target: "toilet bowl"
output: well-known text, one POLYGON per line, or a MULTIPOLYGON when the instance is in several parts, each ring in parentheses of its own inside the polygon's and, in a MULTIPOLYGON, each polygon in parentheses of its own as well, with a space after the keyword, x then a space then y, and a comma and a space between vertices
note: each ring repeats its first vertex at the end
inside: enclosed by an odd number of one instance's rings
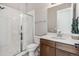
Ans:
POLYGON ((36 53, 38 46, 39 48, 40 41, 40 37, 38 36, 34 36, 34 43, 30 44, 26 47, 28 52, 28 55, 31 56, 35 56, 37 54, 38 56, 38 52, 36 53))
POLYGON ((31 56, 35 56, 35 51, 38 46, 38 44, 33 43, 27 46, 28 55, 31 56))

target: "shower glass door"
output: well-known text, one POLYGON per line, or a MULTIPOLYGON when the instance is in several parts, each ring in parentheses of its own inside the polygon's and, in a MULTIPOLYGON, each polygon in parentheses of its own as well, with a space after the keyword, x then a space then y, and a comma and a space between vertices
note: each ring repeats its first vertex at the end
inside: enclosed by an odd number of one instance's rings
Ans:
POLYGON ((5 8, 4 9, 0 9, 0 57, 2 55, 3 56, 7 56, 14 55, 20 52, 20 37, 19 32, 20 34, 19 28, 20 30, 20 24, 19 26, 20 22, 20 16, 19 16, 20 14, 21 13, 17 10, 10 7, 5 6, 5 8))
MULTIPOLYGON (((25 50, 27 46, 28 45, 32 43, 33 43, 33 28, 34 24, 33 20, 33 16, 29 15, 30 14, 25 14, 22 12, 16 9, 6 6, 3 7, 6 7, 4 9, 0 9, 0 56, 10 56, 15 55, 21 52, 21 47, 22 49, 23 50, 25 50), (20 36, 21 31, 23 34, 23 40, 21 41, 21 35, 20 36), (22 27, 22 32, 21 29, 21 25, 22 27), (22 47, 21 44, 21 43, 22 41, 22 47)), ((0 5, 0 6, 4 6, 3 5, 0 5)))
POLYGON ((27 14, 23 14, 22 23, 23 31, 22 29, 23 35, 23 50, 28 49, 25 47, 28 47, 26 46, 32 43, 33 43, 33 16, 27 14))

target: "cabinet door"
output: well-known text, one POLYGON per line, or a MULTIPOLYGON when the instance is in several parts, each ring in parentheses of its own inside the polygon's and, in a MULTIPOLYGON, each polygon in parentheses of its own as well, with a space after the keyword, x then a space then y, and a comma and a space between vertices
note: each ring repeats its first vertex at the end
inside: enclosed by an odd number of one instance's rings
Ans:
POLYGON ((56 49, 56 56, 70 56, 70 53, 67 52, 59 49, 56 49))
POLYGON ((75 54, 70 53, 70 56, 77 56, 79 55, 75 54))
POLYGON ((44 44, 41 44, 40 47, 40 55, 43 56, 55 56, 55 48, 49 46, 44 44))

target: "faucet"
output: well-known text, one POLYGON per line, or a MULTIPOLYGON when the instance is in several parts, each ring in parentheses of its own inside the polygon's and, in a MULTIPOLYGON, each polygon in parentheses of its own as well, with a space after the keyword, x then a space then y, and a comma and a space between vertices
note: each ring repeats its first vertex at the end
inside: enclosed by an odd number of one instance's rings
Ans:
POLYGON ((62 37, 62 35, 61 31, 58 31, 57 33, 57 37, 62 37))

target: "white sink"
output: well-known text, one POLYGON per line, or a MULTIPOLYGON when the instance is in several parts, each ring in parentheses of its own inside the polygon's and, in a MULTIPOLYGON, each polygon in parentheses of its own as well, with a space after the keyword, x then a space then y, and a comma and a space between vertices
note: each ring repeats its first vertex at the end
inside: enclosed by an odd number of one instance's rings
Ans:
POLYGON ((63 37, 58 37, 56 36, 51 38, 60 39, 66 39, 63 37))
POLYGON ((59 42, 68 44, 73 45, 76 43, 79 43, 79 40, 72 39, 72 37, 67 36, 69 35, 65 36, 64 33, 62 37, 57 36, 57 34, 55 33, 48 33, 47 35, 40 37, 43 38, 44 38, 48 40, 59 42))

